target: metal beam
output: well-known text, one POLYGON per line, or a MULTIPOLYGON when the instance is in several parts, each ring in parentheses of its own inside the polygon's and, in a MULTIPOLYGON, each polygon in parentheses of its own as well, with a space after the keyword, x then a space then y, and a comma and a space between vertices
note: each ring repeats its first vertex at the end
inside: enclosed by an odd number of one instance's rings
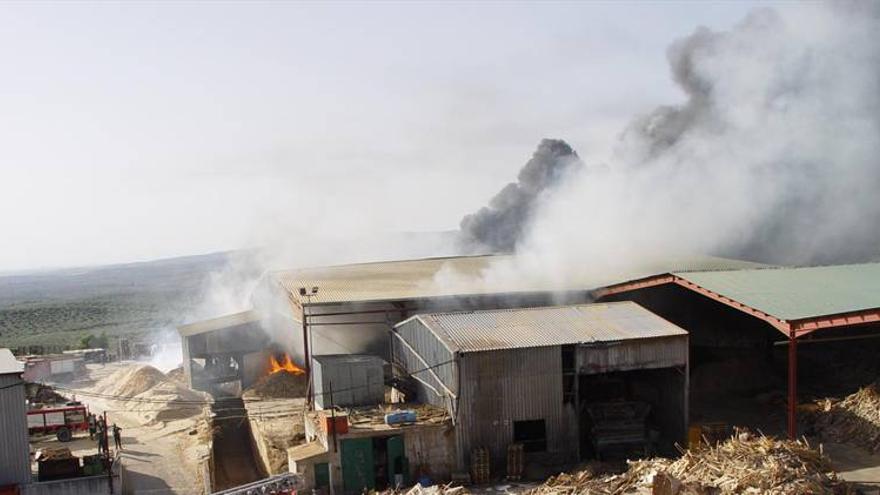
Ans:
POLYGON ((794 330, 792 330, 789 337, 788 362, 788 384, 787 425, 789 439, 795 440, 797 436, 797 338, 794 330))
POLYGON ((673 283, 676 277, 670 274, 666 274, 637 280, 609 286, 593 291, 593 295, 596 299, 616 294, 653 287, 666 284, 673 283))

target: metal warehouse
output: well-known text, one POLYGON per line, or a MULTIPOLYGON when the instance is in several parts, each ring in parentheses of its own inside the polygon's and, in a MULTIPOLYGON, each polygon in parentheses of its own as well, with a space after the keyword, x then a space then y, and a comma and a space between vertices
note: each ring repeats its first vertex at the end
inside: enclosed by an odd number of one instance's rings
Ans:
POLYGON ((518 273, 516 257, 508 255, 477 255, 376 262, 296 269, 273 272, 262 289, 283 296, 285 304, 273 305, 276 319, 270 322, 275 335, 289 335, 292 328, 302 328, 296 346, 299 350, 296 357, 307 369, 310 364, 302 355, 302 342, 308 342, 307 354, 371 353, 388 358, 388 332, 392 326, 417 313, 501 309, 587 303, 590 299, 589 290, 614 282, 648 276, 666 270, 706 270, 754 268, 760 264, 710 256, 686 256, 633 264, 615 275, 613 280, 604 279, 592 270, 567 274, 564 280, 551 275, 535 280, 518 277, 486 278, 486 272, 518 273))
POLYGON ((600 456, 609 448, 668 449, 685 435, 688 410, 688 335, 684 330, 631 302, 465 312, 419 314, 394 326, 392 352, 396 373, 413 378, 411 386, 420 401, 447 408, 456 427, 457 465, 461 470, 471 462, 472 449, 487 448, 493 466, 502 466, 510 444, 522 444, 527 456, 563 462, 600 456))
POLYGON ((3 447, 0 451, 0 486, 31 483, 28 433, 24 382, 22 381, 23 363, 17 361, 9 349, 0 349, 0 413, 0 438, 3 438, 3 447))

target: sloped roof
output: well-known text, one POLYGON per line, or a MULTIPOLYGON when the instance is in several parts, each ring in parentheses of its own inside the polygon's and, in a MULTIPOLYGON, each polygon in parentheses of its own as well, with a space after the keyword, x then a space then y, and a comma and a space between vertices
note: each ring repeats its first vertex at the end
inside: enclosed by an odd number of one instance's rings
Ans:
POLYGON ((178 331, 181 336, 185 337, 231 328, 260 323, 261 319, 257 313, 251 310, 193 323, 179 326, 178 331))
POLYGON ((880 308, 880 263, 792 268, 776 268, 718 271, 678 272, 673 274, 699 286, 782 320, 789 321, 862 311, 880 308))
POLYGON ((25 364, 17 360, 9 349, 5 348, 0 348, 0 374, 10 374, 14 373, 18 374, 23 372, 25 364))
MULTIPOLYGON (((494 278, 484 276, 493 268, 511 266, 516 258, 510 255, 479 255, 420 259, 343 265, 280 271, 272 274, 293 300, 302 303, 304 298, 299 293, 300 288, 318 287, 318 293, 310 298, 312 304, 328 304, 352 302, 376 302, 414 300, 446 297, 587 290, 613 282, 672 271, 753 268, 764 265, 750 262, 707 256, 683 256, 660 262, 652 262, 628 268, 614 275, 614 280, 592 275, 573 275, 574 279, 561 281, 549 276, 540 281, 518 276, 494 278)), ((589 260, 584 260, 584 266, 589 266, 589 260)))
POLYGON ((635 303, 626 301, 622 302, 533 308, 419 314, 397 325, 401 326, 415 319, 419 321, 440 339, 453 352, 469 352, 575 344, 604 343, 663 337, 686 336, 687 332, 635 303))

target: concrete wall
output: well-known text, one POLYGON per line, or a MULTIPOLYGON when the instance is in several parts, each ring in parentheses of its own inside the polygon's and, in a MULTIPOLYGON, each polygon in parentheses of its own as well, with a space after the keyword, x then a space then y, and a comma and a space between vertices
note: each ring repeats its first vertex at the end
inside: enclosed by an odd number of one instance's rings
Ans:
POLYGON ((0 449, 0 485, 26 483, 31 480, 28 433, 27 429, 25 395, 25 388, 19 374, 0 374, 0 436, 3 440, 0 449))

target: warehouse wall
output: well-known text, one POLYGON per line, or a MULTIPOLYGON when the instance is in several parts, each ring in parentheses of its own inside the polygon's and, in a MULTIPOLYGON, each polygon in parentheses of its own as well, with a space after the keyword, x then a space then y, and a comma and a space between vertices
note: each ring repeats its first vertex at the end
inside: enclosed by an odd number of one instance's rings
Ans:
POLYGON ((29 483, 31 479, 29 449, 26 415, 25 388, 19 374, 0 374, 0 436, 3 440, 3 445, 0 449, 0 485, 29 483))
POLYGON ((490 451, 493 473, 500 474, 505 470, 507 448, 514 440, 514 422, 528 420, 544 420, 546 428, 547 452, 572 461, 577 455, 577 433, 573 406, 563 404, 561 346, 469 353, 461 356, 459 370, 461 377, 457 432, 461 468, 468 465, 472 448, 487 447, 490 451))
POLYGON ((679 336, 631 340, 619 342, 584 345, 578 347, 577 363, 580 374, 593 374, 640 369, 650 369, 685 366, 688 362, 688 335, 679 336))

